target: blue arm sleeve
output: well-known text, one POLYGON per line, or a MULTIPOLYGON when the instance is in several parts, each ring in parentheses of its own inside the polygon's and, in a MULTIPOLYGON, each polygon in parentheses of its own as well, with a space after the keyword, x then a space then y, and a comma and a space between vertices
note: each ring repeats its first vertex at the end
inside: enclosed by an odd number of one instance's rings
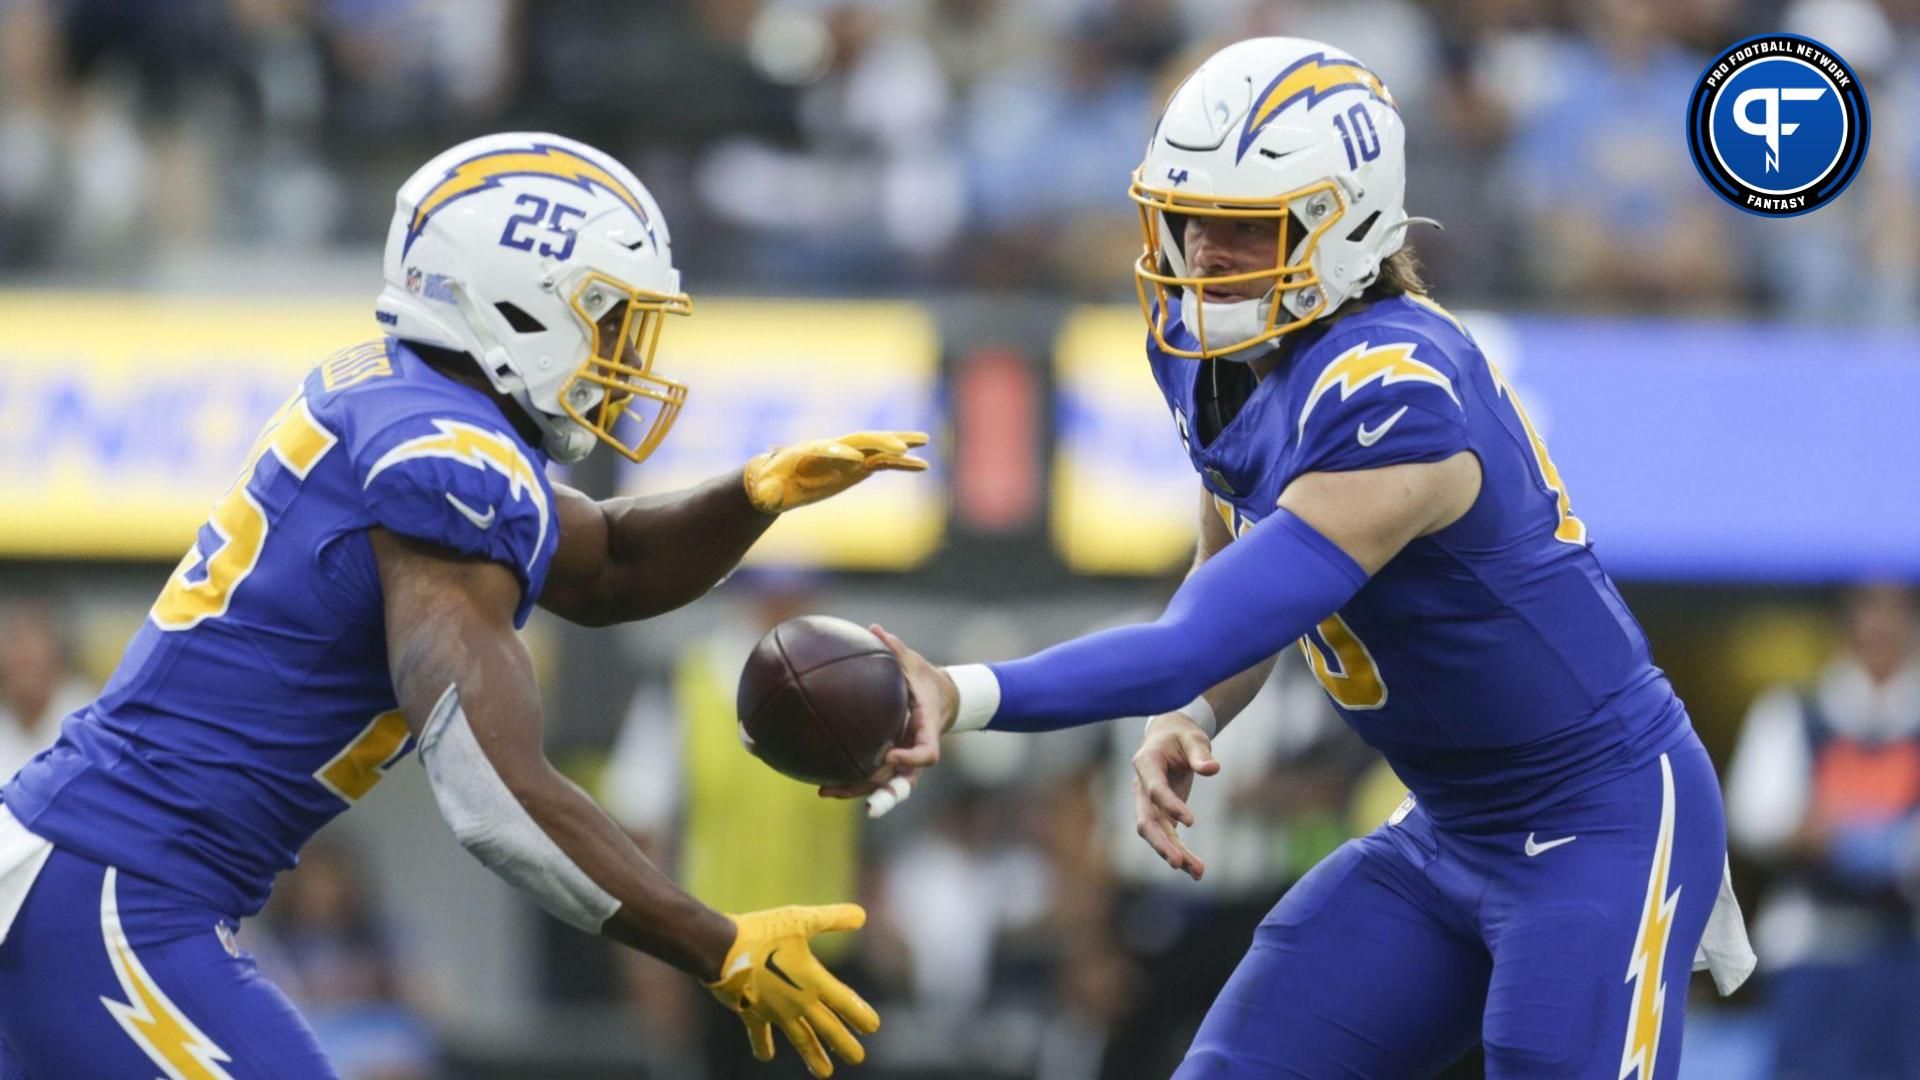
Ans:
POLYGON ((1158 621, 1106 630, 1082 637, 1020 660, 990 666, 1001 688, 1001 700, 988 729, 1035 732, 1175 710, 1212 686, 1278 652, 1346 603, 1368 579, 1363 569, 1328 539, 1287 511, 1279 510, 1206 562, 1186 580, 1158 621))

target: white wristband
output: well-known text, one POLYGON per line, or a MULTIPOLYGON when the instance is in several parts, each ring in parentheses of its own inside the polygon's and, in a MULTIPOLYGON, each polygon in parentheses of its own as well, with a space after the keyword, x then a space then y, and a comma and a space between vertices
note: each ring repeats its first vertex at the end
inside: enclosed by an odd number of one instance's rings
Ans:
POLYGON ((1184 715, 1191 720, 1211 739, 1217 732, 1217 718, 1214 710, 1203 694, 1186 705, 1174 711, 1184 715))
POLYGON ((1001 699, 1001 689, 996 676, 988 666, 983 664, 947 666, 945 671, 953 681, 958 695, 958 713, 949 733, 959 733, 983 729, 989 724, 999 707, 1001 699))

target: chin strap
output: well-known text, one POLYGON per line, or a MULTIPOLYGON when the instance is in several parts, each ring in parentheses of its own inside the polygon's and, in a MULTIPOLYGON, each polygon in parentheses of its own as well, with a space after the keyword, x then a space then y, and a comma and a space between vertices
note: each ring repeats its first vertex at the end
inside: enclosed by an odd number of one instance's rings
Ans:
POLYGON ((557 430, 543 424, 543 448, 552 459, 563 464, 575 463, 590 455, 598 440, 592 432, 573 424, 573 430, 557 430))
MULTIPOLYGON (((1183 288, 1183 311, 1194 313, 1198 318, 1188 318, 1188 327, 1198 338, 1203 328, 1208 339, 1235 341, 1252 337, 1264 330, 1273 304, 1277 302, 1275 291, 1271 290, 1259 298, 1228 302, 1204 301, 1194 288, 1183 288)), ((1235 362, 1245 362, 1264 353, 1272 343, 1261 342, 1233 352, 1218 354, 1218 358, 1235 362)))
POLYGON ((1217 355, 1215 359, 1232 363, 1247 365, 1279 348, 1283 338, 1277 338, 1261 342, 1230 352, 1217 355))

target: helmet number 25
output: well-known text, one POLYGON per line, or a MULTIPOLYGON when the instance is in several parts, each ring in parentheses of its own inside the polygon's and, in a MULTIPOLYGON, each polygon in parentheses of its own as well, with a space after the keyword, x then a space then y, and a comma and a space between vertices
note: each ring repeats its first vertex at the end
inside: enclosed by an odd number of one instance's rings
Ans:
POLYGON ((516 197, 515 204, 527 209, 510 217, 499 239, 500 246, 526 251, 535 251, 535 238, 521 233, 523 228, 539 227, 544 220, 546 229, 564 240, 557 247, 552 238, 538 242, 538 253, 564 262, 573 253, 578 223, 586 217, 583 210, 548 200, 538 195, 527 193, 516 197))
POLYGON ((1364 103, 1359 103, 1351 107, 1344 116, 1334 115, 1332 122, 1340 134, 1349 162, 1349 169, 1355 169, 1362 162, 1371 162, 1381 154, 1381 141, 1364 103))

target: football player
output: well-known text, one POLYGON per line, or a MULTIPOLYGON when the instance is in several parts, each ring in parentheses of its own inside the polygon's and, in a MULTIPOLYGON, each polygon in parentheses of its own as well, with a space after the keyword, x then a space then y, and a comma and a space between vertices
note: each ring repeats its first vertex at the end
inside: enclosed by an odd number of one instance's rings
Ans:
MULTIPOLYGON (((1173 94, 1130 187, 1146 236, 1135 274, 1148 327, 1147 357, 1202 486, 1197 565, 1158 621, 1099 632, 1010 663, 935 668, 891 636, 915 697, 910 740, 871 783, 827 794, 873 794, 881 810, 938 757, 940 734, 977 729, 1035 731, 1154 713, 1134 766, 1139 833, 1172 866, 1200 878, 1205 862, 1180 841, 1192 779, 1219 771, 1210 740, 1250 700, 1280 650, 1296 642, 1343 717, 1387 758, 1413 793, 1385 826, 1333 853, 1278 902, 1194 1039, 1178 1078, 1430 1075, 1482 1041, 1489 1075, 1653 1079, 1675 1075, 1688 975, 1724 882, 1725 831, 1717 778, 1681 704, 1597 557, 1571 494, 1514 392, 1459 321, 1425 296, 1408 250, 1402 117, 1383 82, 1350 55, 1318 42, 1270 37, 1233 44, 1208 60, 1173 94)), ((1712 952, 1728 984, 1752 967, 1736 911, 1723 907, 1712 952)))
POLYGON ((257 912, 304 842, 416 747, 445 821, 476 858, 566 922, 658 957, 699 978, 744 1020, 757 1057, 770 1059, 778 1026, 817 1076, 832 1073, 828 1050, 856 1064, 878 1015, 811 955, 812 935, 860 927, 865 914, 853 904, 721 915, 677 888, 543 755, 541 702, 518 630, 535 606, 595 627, 657 615, 696 599, 726 575, 779 514, 843 491, 879 470, 920 470, 921 433, 866 432, 773 450, 697 488, 668 496, 595 501, 547 478, 548 462, 577 462, 602 443, 637 463, 669 432, 687 389, 653 368, 662 323, 689 312, 659 207, 631 171, 598 150, 551 134, 514 133, 474 139, 437 156, 404 183, 389 233, 376 315, 387 336, 340 352, 314 369, 267 424, 233 484, 168 582, 100 698, 68 719, 58 744, 26 765, 0 795, 0 1074, 39 1077, 305 1078, 333 1076, 305 1023, 232 940, 238 921, 257 912))

